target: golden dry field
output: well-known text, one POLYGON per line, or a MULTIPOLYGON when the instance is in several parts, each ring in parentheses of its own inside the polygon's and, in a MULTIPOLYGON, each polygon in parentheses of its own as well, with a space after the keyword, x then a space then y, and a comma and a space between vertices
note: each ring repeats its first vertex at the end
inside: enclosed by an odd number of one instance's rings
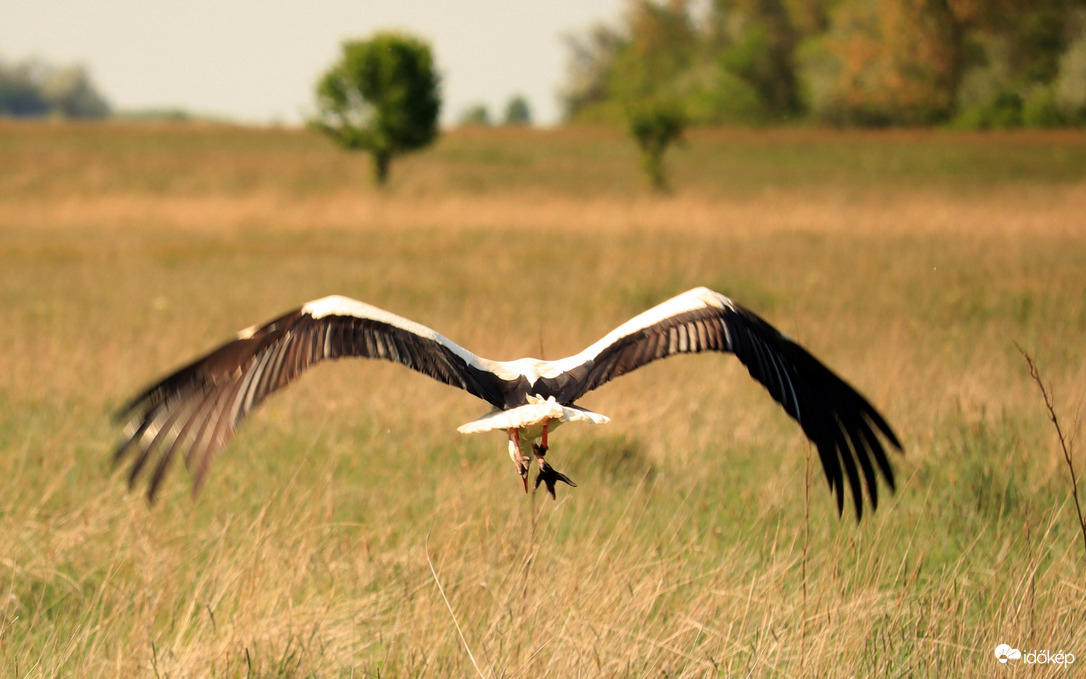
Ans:
MULTIPOLYGON (((3 125, 0 138, 0 677, 1075 677, 1086 664, 1086 553, 1060 443, 1016 342, 1037 361, 1065 435, 1081 434, 1086 368, 1086 133, 961 134, 945 132, 699 131, 668 158, 676 193, 653 196, 642 183, 632 142, 603 129, 461 131, 446 134, 432 150, 395 162, 387 191, 370 187, 368 158, 342 153, 308 132, 194 125, 3 125), (731 356, 700 355, 659 362, 591 393, 581 403, 613 418, 604 428, 565 426, 552 437, 549 460, 580 484, 557 497, 523 495, 499 435, 464 437, 454 429, 487 410, 483 402, 389 363, 357 361, 321 366, 248 419, 194 499, 183 466, 174 469, 154 507, 109 462, 119 432, 110 415, 142 386, 251 325, 326 293, 349 295, 425 323, 481 355, 498 359, 573 354, 650 305, 695 285, 712 286, 765 316, 864 392, 894 425, 907 450, 896 462, 898 489, 860 522, 838 515, 815 456, 798 429, 731 356), (996 661, 999 644, 1077 657, 1073 664, 996 661)), ((1086 479, 1086 451, 1077 450, 1077 475, 1086 479)))

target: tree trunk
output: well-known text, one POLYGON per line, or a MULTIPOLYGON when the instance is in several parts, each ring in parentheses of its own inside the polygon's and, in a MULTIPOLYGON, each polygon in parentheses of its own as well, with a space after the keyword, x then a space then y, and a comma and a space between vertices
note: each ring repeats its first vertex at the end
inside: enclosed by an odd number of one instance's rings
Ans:
POLYGON ((642 168, 646 175, 653 190, 662 193, 668 193, 670 189, 666 177, 663 160, 667 144, 649 144, 641 145, 641 158, 642 168))
POLYGON ((384 186, 387 181, 392 155, 389 151, 378 150, 373 152, 375 174, 374 178, 375 182, 378 186, 384 186))

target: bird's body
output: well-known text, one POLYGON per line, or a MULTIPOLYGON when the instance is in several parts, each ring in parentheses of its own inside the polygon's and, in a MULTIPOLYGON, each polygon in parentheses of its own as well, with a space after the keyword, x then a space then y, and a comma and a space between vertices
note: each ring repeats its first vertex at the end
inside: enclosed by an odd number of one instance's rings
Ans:
POLYGON ((119 415, 128 422, 115 459, 135 454, 129 480, 133 484, 156 456, 147 496, 153 498, 172 457, 182 452, 197 489, 203 481, 211 458, 230 440, 241 420, 271 393, 283 388, 316 362, 351 356, 395 361, 446 384, 460 388, 490 403, 492 412, 459 428, 462 433, 503 430, 508 434, 510 456, 525 482, 531 453, 540 465, 540 478, 552 493, 554 480, 573 482, 547 465, 548 433, 565 421, 581 421, 602 425, 609 418, 573 405, 585 393, 650 362, 676 354, 709 351, 733 353, 797 422, 818 450, 828 482, 842 508, 846 479, 851 489, 857 516, 862 513, 864 486, 874 507, 877 503, 876 466, 892 489, 894 477, 881 439, 900 450, 901 445, 885 420, 863 397, 810 354, 758 316, 723 295, 706 288, 695 288, 664 302, 626 322, 578 354, 554 361, 532 358, 501 362, 479 357, 424 325, 347 297, 331 296, 315 300, 270 322, 242 330, 236 338, 158 382, 134 398, 119 415))
POLYGON ((527 404, 507 409, 496 409, 475 420, 464 424, 457 428, 458 433, 468 434, 495 431, 507 431, 512 428, 519 430, 522 438, 528 441, 541 439, 543 426, 547 422, 552 433, 563 422, 585 422, 591 424, 604 424, 610 421, 609 417, 575 406, 564 406, 558 403, 552 395, 548 400, 534 395, 529 395, 527 404))

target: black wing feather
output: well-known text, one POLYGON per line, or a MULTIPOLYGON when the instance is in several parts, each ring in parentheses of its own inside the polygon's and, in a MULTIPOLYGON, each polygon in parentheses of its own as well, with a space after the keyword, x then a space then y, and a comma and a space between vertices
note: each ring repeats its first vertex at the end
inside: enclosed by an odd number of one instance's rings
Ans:
POLYGON ((902 450, 899 440, 884 418, 863 396, 804 349, 754 313, 721 296, 723 306, 707 305, 681 311, 616 339, 587 362, 582 377, 555 394, 560 401, 568 404, 607 382, 658 359, 679 354, 717 351, 733 353, 802 429, 819 453, 828 485, 836 497, 839 513, 843 510, 845 480, 850 488, 857 518, 862 516, 865 485, 873 509, 878 503, 876 466, 892 491, 895 479, 881 436, 895 449, 902 450))
POLYGON ((446 345, 384 321, 344 314, 330 314, 317 319, 300 309, 281 316, 243 337, 232 340, 180 369, 138 394, 118 412, 117 419, 126 423, 124 434, 113 456, 117 464, 129 456, 133 458, 128 481, 133 487, 146 469, 153 469, 148 486, 148 500, 153 500, 173 457, 182 451, 197 490, 203 482, 211 460, 233 436, 240 422, 271 394, 287 386, 309 368, 321 361, 349 357, 382 359, 397 362, 445 384, 458 387, 500 408, 508 387, 498 376, 469 364, 446 345))

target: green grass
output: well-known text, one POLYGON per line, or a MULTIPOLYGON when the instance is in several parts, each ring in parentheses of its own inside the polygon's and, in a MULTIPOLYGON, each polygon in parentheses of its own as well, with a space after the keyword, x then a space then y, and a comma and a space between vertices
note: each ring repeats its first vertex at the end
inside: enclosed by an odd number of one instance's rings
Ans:
POLYGON ((0 347, 0 674, 23 677, 82 676, 227 677, 472 676, 471 652, 484 676, 990 676, 996 671, 995 644, 1086 654, 1086 558, 1054 432, 1014 341, 1032 353, 1050 384, 1065 428, 1075 429, 1086 371, 1086 236, 1083 135, 701 131, 671 159, 677 194, 655 198, 640 184, 633 145, 602 130, 461 132, 393 167, 393 186, 383 195, 368 186, 368 164, 303 133, 215 126, 0 126, 0 304, 0 347), (588 396, 584 405, 614 418, 607 427, 561 428, 552 439, 552 462, 580 484, 551 499, 522 495, 500 437, 460 437, 454 428, 486 410, 479 401, 388 364, 361 362, 321 367, 258 411, 215 464, 204 492, 191 499, 184 470, 174 469, 160 502, 149 508, 108 462, 117 431, 109 416, 136 389, 245 327, 311 298, 338 291, 424 322, 493 359, 574 353, 651 304, 700 283, 725 292, 770 318, 868 395, 899 431, 908 453, 896 462, 898 490, 860 524, 838 519, 815 459, 808 507, 803 503, 806 445, 795 426, 729 356, 697 356, 650 366, 588 396))

